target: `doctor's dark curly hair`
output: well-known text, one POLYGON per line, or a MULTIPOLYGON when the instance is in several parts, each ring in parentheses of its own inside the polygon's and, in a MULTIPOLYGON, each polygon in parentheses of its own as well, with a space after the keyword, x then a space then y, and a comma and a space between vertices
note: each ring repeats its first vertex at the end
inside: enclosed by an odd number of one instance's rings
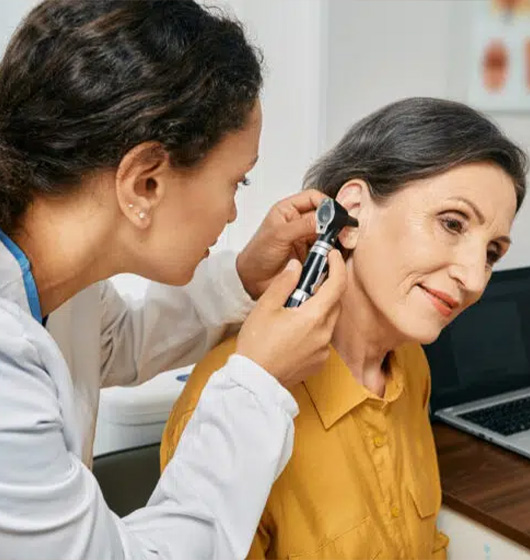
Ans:
POLYGON ((11 40, 0 66, 0 228, 9 233, 16 225, 36 194, 60 195, 74 190, 84 175, 99 169, 114 169, 128 150, 145 141, 157 141, 168 151, 174 166, 193 166, 228 132, 242 128, 258 97, 262 84, 261 55, 246 39, 241 25, 218 10, 206 10, 192 0, 45 0, 29 13, 11 40))

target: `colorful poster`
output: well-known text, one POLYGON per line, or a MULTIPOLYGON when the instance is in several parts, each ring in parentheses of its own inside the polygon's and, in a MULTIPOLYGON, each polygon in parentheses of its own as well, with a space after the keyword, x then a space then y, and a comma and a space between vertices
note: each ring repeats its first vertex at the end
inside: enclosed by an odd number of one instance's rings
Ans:
POLYGON ((530 111, 530 0, 485 0, 475 5, 472 42, 472 62, 469 93, 469 103, 479 109, 491 111, 530 111))

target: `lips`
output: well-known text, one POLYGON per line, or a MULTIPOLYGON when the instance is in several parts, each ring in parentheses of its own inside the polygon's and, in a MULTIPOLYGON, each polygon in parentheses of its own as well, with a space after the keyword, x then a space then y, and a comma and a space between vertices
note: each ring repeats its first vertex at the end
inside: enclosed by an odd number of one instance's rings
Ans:
POLYGON ((437 310, 443 315, 447 317, 451 315, 454 310, 460 305, 458 301, 451 297, 450 295, 440 291, 429 288, 423 285, 420 285, 423 291, 437 310))

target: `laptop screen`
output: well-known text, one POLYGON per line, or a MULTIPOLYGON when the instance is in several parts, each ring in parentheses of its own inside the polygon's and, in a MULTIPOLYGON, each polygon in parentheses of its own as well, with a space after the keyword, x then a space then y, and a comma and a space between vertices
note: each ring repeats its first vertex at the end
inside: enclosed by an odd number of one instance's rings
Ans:
POLYGON ((530 386, 530 267, 519 269, 495 272, 481 300, 463 313, 443 331, 437 341, 424 347, 430 365, 432 381, 431 411, 435 412, 440 409, 530 386))

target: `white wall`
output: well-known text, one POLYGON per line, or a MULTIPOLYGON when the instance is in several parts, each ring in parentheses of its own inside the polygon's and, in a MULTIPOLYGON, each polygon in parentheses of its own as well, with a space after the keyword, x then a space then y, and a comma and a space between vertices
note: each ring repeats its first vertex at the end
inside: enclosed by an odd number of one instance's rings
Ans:
POLYGON ((326 31, 324 27, 326 2, 322 0, 229 0, 224 3, 229 5, 237 16, 245 25, 250 37, 262 50, 265 56, 265 83, 262 98, 264 124, 260 147, 260 159, 255 169, 250 175, 253 185, 242 190, 238 196, 238 221, 229 227, 220 245, 240 248, 254 232, 271 206, 280 199, 299 190, 301 186, 301 179, 310 161, 319 153, 321 109, 320 88, 322 71, 322 59, 325 52, 324 35, 326 31))
MULTIPOLYGON (((473 15, 478 0, 328 0, 328 78, 326 82, 326 112, 325 143, 328 147, 338 140, 347 127, 360 118, 392 101, 408 96, 427 96, 446 97, 467 103, 468 68, 472 36, 471 32, 473 15)), ((498 268, 509 268, 530 265, 530 200, 520 212, 512 233, 514 244, 498 268)), ((500 114, 490 114, 509 136, 528 151, 530 147, 530 115, 500 114)))
POLYGON ((0 0, 1 4, 0 29, 0 54, 4 52, 10 37, 21 20, 28 11, 34 6, 38 4, 38 0, 0 0))

